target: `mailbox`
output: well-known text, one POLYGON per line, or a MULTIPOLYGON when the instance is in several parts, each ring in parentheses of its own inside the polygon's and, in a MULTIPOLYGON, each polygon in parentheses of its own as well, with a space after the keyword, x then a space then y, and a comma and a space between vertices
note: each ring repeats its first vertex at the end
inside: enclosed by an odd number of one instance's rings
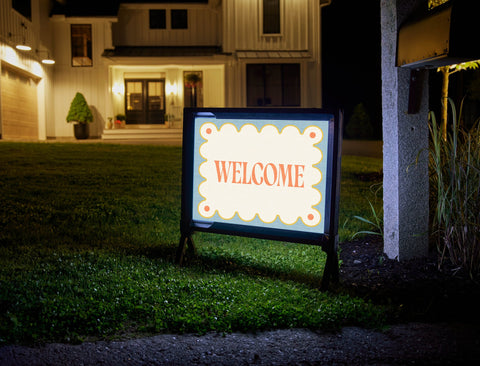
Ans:
POLYGON ((480 59, 480 43, 477 39, 478 35, 478 14, 475 9, 476 1, 462 0, 453 1, 449 2, 430 11, 425 15, 407 20, 399 29, 397 47, 397 66, 409 68, 433 68, 480 59))

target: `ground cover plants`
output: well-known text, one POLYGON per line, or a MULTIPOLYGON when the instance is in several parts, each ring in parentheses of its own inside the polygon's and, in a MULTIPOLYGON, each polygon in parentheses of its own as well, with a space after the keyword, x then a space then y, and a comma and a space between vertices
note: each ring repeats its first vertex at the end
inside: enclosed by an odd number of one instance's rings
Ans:
MULTIPOLYGON (((110 144, 13 143, 1 142, 0 151, 0 343, 61 341, 70 342, 101 338, 120 338, 160 332, 254 331, 263 329, 301 327, 331 329, 346 324, 373 326, 381 325, 385 315, 384 309, 362 299, 347 295, 320 292, 319 288, 325 257, 319 247, 207 234, 194 234, 199 256, 188 259, 185 267, 176 266, 174 259, 179 238, 181 151, 179 147, 118 145, 110 144)), ((340 240, 348 240, 353 233, 363 229, 362 222, 350 219, 355 215, 369 217, 370 181, 381 169, 381 160, 346 156, 343 160, 340 240)))

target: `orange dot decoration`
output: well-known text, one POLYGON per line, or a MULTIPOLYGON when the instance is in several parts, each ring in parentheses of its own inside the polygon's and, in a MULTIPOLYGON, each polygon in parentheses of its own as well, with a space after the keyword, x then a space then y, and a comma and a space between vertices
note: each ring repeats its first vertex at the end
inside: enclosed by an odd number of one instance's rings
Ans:
POLYGON ((310 219, 310 221, 314 219, 314 215, 313 214, 309 214, 307 217, 309 221, 310 219))
POLYGON ((310 138, 312 138, 312 139, 316 137, 316 133, 315 132, 311 132, 310 134, 310 138))
POLYGON ((207 128, 206 131, 207 134, 211 134, 212 132, 211 128, 207 128))

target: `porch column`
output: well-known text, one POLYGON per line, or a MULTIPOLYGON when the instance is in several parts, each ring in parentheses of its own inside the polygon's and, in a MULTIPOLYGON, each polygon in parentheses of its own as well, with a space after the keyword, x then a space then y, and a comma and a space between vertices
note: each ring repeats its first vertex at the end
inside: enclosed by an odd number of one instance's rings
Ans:
POLYGON ((383 158, 384 230, 384 251, 390 259, 404 260, 427 255, 428 251, 429 192, 428 175, 428 71, 420 71, 419 75, 421 88, 417 89, 417 97, 421 99, 419 111, 414 114, 408 114, 409 91, 411 70, 396 67, 396 55, 397 31, 404 20, 410 15, 412 10, 421 5, 426 6, 426 0, 381 0, 381 42, 383 141, 383 158), (420 157, 417 165, 415 160, 420 152, 420 157))

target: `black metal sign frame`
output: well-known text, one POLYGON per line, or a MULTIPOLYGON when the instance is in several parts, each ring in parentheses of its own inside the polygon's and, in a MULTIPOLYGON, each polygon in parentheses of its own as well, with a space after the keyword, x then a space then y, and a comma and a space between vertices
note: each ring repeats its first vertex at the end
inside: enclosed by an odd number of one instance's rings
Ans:
POLYGON ((338 282, 339 271, 337 252, 338 248, 338 218, 340 185, 341 143, 343 123, 343 117, 340 111, 334 112, 323 109, 277 108, 184 108, 182 167, 182 189, 181 220, 180 225, 181 237, 177 253, 177 263, 182 264, 187 251, 194 254, 195 248, 191 235, 196 231, 249 237, 315 245, 320 245, 327 255, 326 265, 324 271, 321 288, 326 289, 331 281, 338 282), (233 224, 223 220, 214 220, 210 222, 201 221, 193 219, 193 192, 199 188, 194 186, 194 154, 199 153, 195 149, 195 139, 199 132, 195 122, 196 118, 206 115, 212 115, 223 120, 234 119, 269 120, 273 125, 276 121, 283 120, 294 121, 298 119, 307 120, 328 119, 328 150, 325 176, 326 182, 325 203, 325 230, 321 233, 304 232, 300 230, 288 230, 269 227, 268 223, 263 227, 233 224))

